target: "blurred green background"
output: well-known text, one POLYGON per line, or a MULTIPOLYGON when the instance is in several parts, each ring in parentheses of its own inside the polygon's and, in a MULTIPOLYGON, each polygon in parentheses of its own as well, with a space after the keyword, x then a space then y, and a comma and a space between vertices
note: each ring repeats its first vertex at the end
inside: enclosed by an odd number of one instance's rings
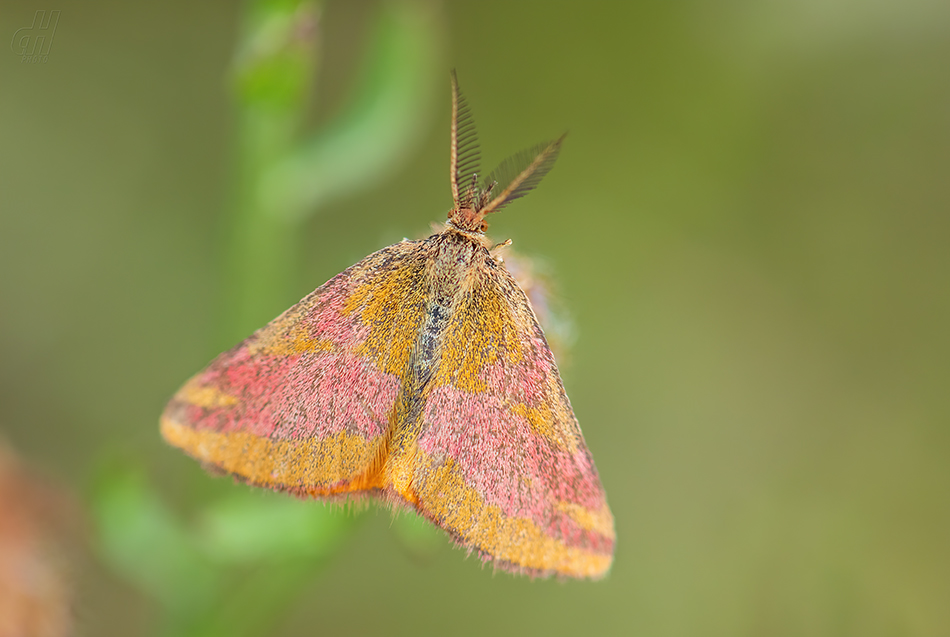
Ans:
POLYGON ((52 5, 5 1, 0 9, 4 45, 42 9, 62 11, 47 62, 24 64, 11 47, 0 54, 0 430, 25 459, 69 488, 86 504, 91 549, 73 567, 78 632, 83 635, 221 634, 311 635, 528 634, 565 635, 942 635, 950 626, 950 4, 925 0, 789 0, 705 2, 326 2, 295 10, 289 4, 58 2, 52 5), (617 553, 612 573, 602 582, 533 581, 497 574, 379 507, 357 515, 259 493, 209 476, 159 438, 157 419, 168 397, 210 358, 364 255, 442 220, 451 204, 448 182, 449 69, 455 67, 475 114, 487 170, 510 153, 570 130, 556 168, 533 194, 492 219, 491 235, 547 262, 574 320, 575 342, 563 377, 617 518, 617 553))

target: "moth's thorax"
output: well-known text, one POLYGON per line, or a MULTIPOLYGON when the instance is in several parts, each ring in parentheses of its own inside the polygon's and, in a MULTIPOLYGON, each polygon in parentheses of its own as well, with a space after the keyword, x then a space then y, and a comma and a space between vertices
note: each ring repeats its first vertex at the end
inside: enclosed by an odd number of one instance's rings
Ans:
MULTIPOLYGON (((449 219, 446 223, 443 231, 440 236, 454 235, 456 239, 489 249, 492 244, 486 236, 484 229, 472 229, 461 226, 450 215, 449 219)), ((487 228, 487 224, 482 224, 487 228)))
POLYGON ((432 237, 434 244, 434 249, 428 268, 430 280, 433 282, 433 293, 441 292, 455 295, 465 279, 471 276, 485 258, 487 240, 483 234, 470 232, 452 227, 451 223, 442 233, 432 237))
POLYGON ((419 398, 426 395, 425 388, 439 364, 439 343, 451 317, 455 314, 457 306, 477 277, 480 265, 484 263, 485 249, 478 240, 468 237, 466 232, 447 228, 444 232, 431 236, 428 240, 427 260, 425 278, 422 284, 425 294, 424 317, 413 347, 409 370, 406 375, 409 380, 404 389, 408 394, 403 402, 407 409, 407 421, 412 425, 406 429, 406 435, 411 434, 421 424, 418 418, 423 401, 419 398))

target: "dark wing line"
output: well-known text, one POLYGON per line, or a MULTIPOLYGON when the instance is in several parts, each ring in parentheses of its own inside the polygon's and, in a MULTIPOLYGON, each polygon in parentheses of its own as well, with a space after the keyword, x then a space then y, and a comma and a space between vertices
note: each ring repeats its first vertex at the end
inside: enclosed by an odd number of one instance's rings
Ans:
POLYGON ((507 204, 525 195, 536 187, 542 179, 553 167, 566 134, 556 140, 518 153, 506 159, 489 175, 484 184, 486 188, 495 182, 508 184, 503 191, 489 202, 481 211, 484 214, 497 211, 507 204))

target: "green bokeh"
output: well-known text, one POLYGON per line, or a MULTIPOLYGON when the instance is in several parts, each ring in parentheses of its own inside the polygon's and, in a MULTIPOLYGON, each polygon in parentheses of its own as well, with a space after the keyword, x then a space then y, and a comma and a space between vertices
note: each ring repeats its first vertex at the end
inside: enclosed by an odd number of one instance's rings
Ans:
MULTIPOLYGON (((314 519, 204 471, 160 441, 156 419, 169 395, 219 350, 229 277, 222 271, 238 144, 232 59, 244 23, 237 7, 224 3, 64 3, 49 62, 23 65, 9 48, 0 53, 0 431, 29 460, 81 494, 93 493, 117 455, 139 471, 112 483, 111 514, 149 529, 156 542, 199 554, 185 565, 153 555, 152 579, 130 581, 99 553, 76 573, 79 630, 92 636, 154 634, 163 614, 156 594, 176 572, 194 568, 195 596, 215 578, 215 564, 261 558, 260 525, 239 523, 246 507, 269 506, 274 519, 308 528, 291 539, 335 547, 311 574, 289 570, 219 607, 231 616, 293 584, 300 593, 263 634, 279 635, 545 634, 550 635, 939 635, 950 625, 950 199, 950 4, 922 1, 778 0, 771 2, 455 2, 429 5, 443 48, 428 74, 425 120, 363 187, 334 194, 294 230, 298 261, 274 304, 290 304, 364 255, 441 220, 448 208, 448 70, 456 67, 479 126, 486 169, 515 151, 570 130, 557 165, 536 192, 492 219, 492 235, 551 265, 576 336, 564 379, 617 518, 617 555, 612 573, 604 582, 536 582, 493 573, 459 550, 437 548, 407 520, 373 508, 358 516, 315 505, 314 519)), ((319 18, 319 74, 302 128, 325 131, 359 108, 365 59, 375 42, 380 3, 328 2, 319 18)), ((33 19, 33 3, 6 3, 0 33, 6 39, 33 19)))

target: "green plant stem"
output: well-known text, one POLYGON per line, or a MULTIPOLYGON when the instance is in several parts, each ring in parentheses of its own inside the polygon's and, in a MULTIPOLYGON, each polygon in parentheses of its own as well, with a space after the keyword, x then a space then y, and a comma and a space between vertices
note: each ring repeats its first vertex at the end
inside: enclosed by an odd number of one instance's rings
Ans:
POLYGON ((262 325, 288 305, 288 294, 297 269, 299 254, 299 223, 264 207, 258 195, 261 178, 274 164, 282 159, 293 143, 294 125, 286 113, 259 112, 252 108, 245 108, 241 116, 240 136, 241 140, 238 194, 230 233, 227 271, 229 275, 228 297, 225 303, 224 337, 229 345, 247 336, 253 329, 262 325))
POLYGON ((265 175, 292 153, 299 139, 316 77, 316 31, 318 6, 312 2, 277 3, 270 0, 258 0, 249 5, 246 16, 245 32, 235 59, 234 92, 238 142, 233 209, 226 235, 227 246, 226 265, 227 280, 220 345, 226 347, 243 338, 288 305, 299 254, 298 224, 261 197, 261 185, 265 175))

